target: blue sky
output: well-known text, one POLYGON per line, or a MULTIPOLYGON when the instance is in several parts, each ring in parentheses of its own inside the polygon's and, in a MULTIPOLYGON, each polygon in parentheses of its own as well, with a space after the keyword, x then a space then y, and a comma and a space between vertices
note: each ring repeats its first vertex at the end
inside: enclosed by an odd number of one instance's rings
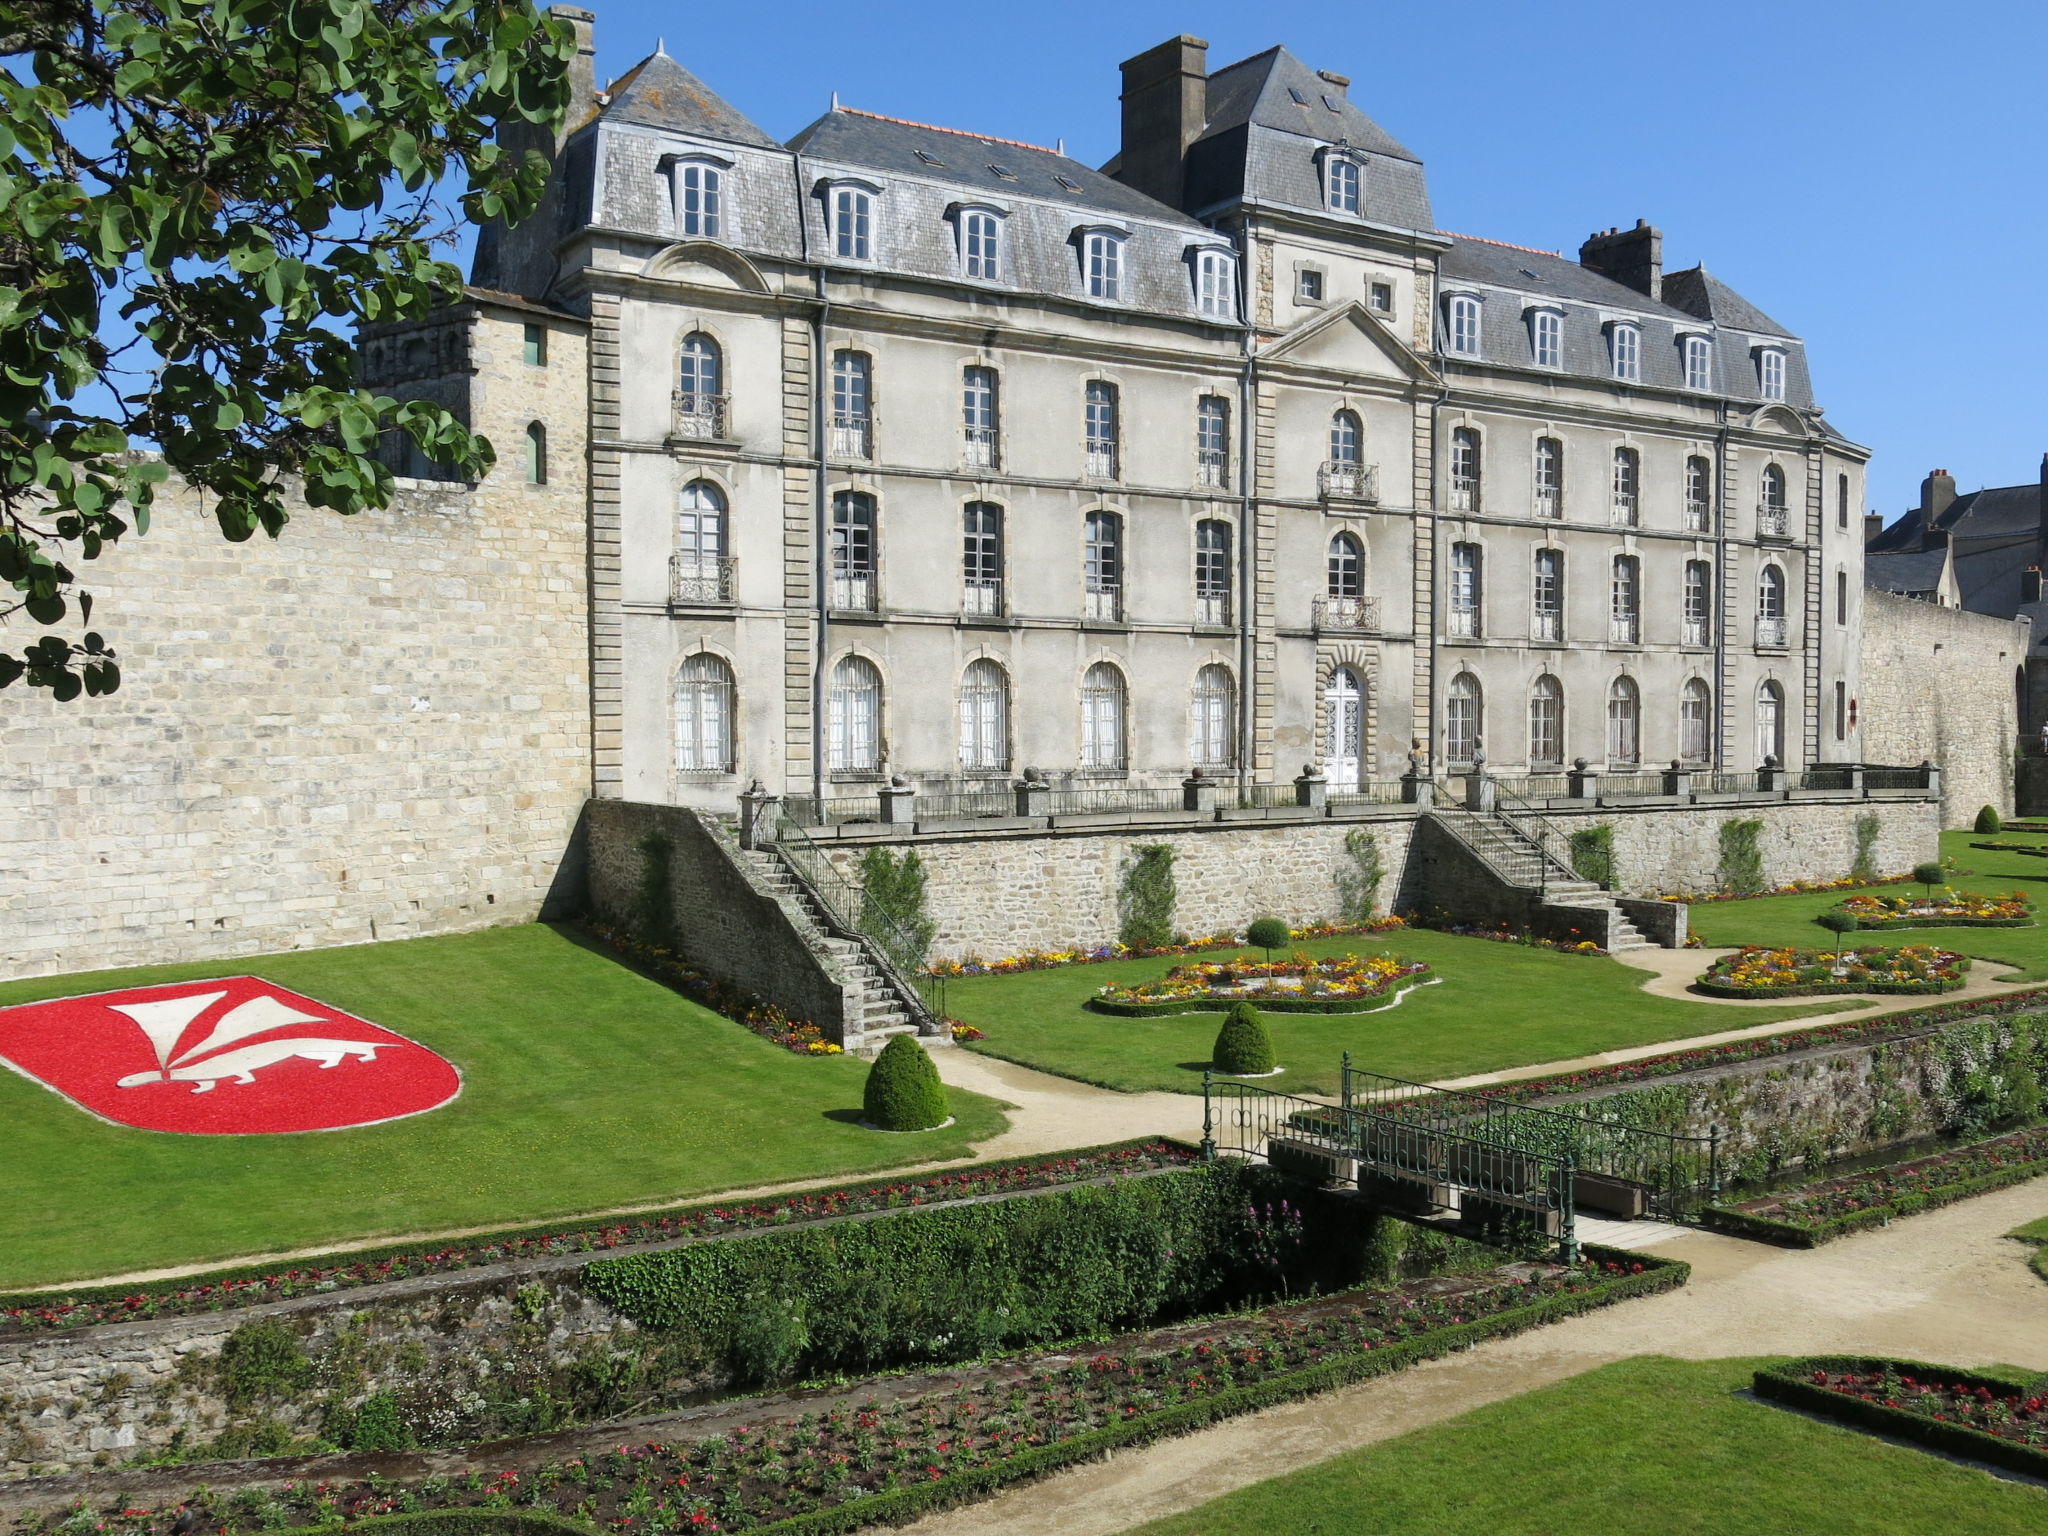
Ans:
POLYGON ((2002 0, 1722 1, 1712 5, 1644 8, 1475 0, 1454 7, 1374 4, 1287 10, 1216 4, 836 5, 790 0, 768 9, 586 0, 598 14, 598 77, 621 74, 665 35, 668 51, 773 135, 785 138, 825 110, 835 89, 849 106, 1049 145, 1062 136, 1071 155, 1098 164, 1117 150, 1119 61, 1181 31, 1208 39, 1212 68, 1283 42, 1314 66, 1350 75, 1352 99, 1425 161, 1440 227, 1572 253, 1591 231, 1644 217, 1664 230, 1667 266, 1706 265, 1809 344, 1817 394, 1839 429, 1874 449, 1869 498, 1888 518, 1912 503, 1928 468, 1949 467, 1963 489, 2033 480, 2048 442, 2048 174, 2048 6, 2002 0))

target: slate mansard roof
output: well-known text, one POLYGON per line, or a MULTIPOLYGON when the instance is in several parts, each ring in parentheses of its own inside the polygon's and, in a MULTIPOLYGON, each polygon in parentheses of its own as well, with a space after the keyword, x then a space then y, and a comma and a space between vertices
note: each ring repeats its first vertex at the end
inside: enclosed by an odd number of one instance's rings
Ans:
POLYGON ((1865 555, 1865 587, 1905 596, 1939 591, 1949 560, 1949 552, 1945 547, 1933 550, 1865 555))
POLYGON ((1919 551, 1931 530, 1952 532, 1960 556, 1972 546, 2015 541, 2032 541, 2037 533, 2041 509, 2041 489, 2036 483, 2015 486, 1988 488, 1961 494, 1930 522, 1922 508, 1913 508, 1871 540, 1867 547, 1872 554, 1919 551))
POLYGON ((649 127, 707 139, 777 150, 781 145, 664 52, 656 52, 613 83, 600 113, 607 122, 649 127))

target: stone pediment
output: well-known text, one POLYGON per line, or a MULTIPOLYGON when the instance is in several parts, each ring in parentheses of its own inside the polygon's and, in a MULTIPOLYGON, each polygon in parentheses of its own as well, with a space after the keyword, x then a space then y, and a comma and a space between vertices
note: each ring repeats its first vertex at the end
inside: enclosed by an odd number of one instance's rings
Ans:
POLYGON ((650 258, 643 269, 643 276, 651 279, 748 292, 768 293, 769 286, 757 267, 743 255, 724 246, 709 241, 691 241, 670 245, 650 258))
POLYGON ((1325 310, 1263 347, 1260 360, 1334 372, 1350 377, 1375 377, 1410 381, 1437 382, 1436 371, 1409 347, 1383 320, 1362 304, 1355 301, 1325 310))

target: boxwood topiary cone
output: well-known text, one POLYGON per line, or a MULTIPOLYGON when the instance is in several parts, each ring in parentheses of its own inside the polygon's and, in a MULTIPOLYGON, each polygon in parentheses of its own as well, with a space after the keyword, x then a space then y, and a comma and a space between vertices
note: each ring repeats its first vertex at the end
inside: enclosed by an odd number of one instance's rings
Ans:
POLYGON ((1981 834, 1998 834, 2002 829, 2002 820, 1995 807, 1987 804, 1977 814, 1974 824, 1974 832, 1981 834))
POLYGON ((864 1117, 869 1124, 887 1131, 917 1131, 942 1125, 949 1115, 946 1092, 929 1054, 905 1034, 891 1038, 872 1064, 864 1091, 864 1117))
POLYGON ((1248 1002, 1238 1001, 1229 1009, 1213 1049, 1212 1066, 1214 1070, 1228 1075, 1251 1076, 1270 1074, 1276 1067, 1274 1052, 1270 1037, 1257 1011, 1248 1002))

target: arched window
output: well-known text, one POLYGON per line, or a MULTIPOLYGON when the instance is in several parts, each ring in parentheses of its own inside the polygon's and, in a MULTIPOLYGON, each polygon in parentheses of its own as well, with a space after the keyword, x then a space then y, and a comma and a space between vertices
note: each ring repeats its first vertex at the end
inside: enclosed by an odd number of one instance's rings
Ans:
POLYGON ((1110 510, 1087 513, 1084 523, 1084 618, 1114 621, 1120 619, 1123 566, 1122 518, 1110 510))
POLYGON ((1363 429, 1360 417, 1351 409, 1340 409, 1332 416, 1328 436, 1329 452, 1321 477, 1322 494, 1355 497, 1367 494, 1367 472, 1363 463, 1363 429))
POLYGON ((1197 309, 1202 315, 1227 320, 1236 319, 1235 262, 1228 252, 1217 249, 1202 249, 1194 255, 1192 273, 1197 309))
POLYGON ((1091 297, 1112 302, 1120 299, 1123 240, 1118 234, 1102 231, 1086 233, 1083 244, 1083 271, 1085 292, 1091 297))
POLYGON ((962 769, 972 772, 1001 772, 1008 767, 1008 679, 1001 665, 985 658, 969 663, 962 676, 959 710, 959 756, 962 769))
POLYGON ((1529 708, 1529 760, 1531 768, 1555 768, 1563 763, 1564 725, 1564 697, 1561 683, 1553 676, 1547 673, 1538 677, 1531 690, 1529 708))
POLYGON ((1636 766, 1640 761, 1640 695, 1636 683, 1628 676, 1619 676, 1611 684, 1607 699, 1607 759, 1609 766, 1636 766))
POLYGON ((1081 767, 1100 771, 1122 771, 1126 765, 1126 689, 1122 673, 1113 665, 1099 662, 1090 666, 1084 675, 1081 693, 1081 767))
POLYGON ((1640 458, 1636 449, 1618 446, 1613 455, 1612 500, 1612 522, 1618 525, 1634 526, 1639 522, 1640 458))
POLYGON ((1541 437, 1535 442, 1533 467, 1534 513, 1539 518, 1560 519, 1563 512, 1563 448, 1560 441, 1551 437, 1541 437))
POLYGON ((1365 690, 1356 672, 1348 666, 1338 666, 1329 674, 1324 697, 1325 726, 1323 767, 1332 789, 1356 789, 1361 781, 1365 725, 1365 690))
POLYGON ((1229 625, 1232 588, 1232 530, 1227 523, 1212 519, 1199 522, 1196 527, 1195 572, 1195 623, 1203 625, 1229 625))
POLYGON ((545 485, 548 481, 548 465, 546 431, 544 425, 534 421, 525 429, 525 461, 526 483, 533 485, 545 485))
POLYGON ((1447 351, 1460 356, 1478 356, 1481 348, 1481 304, 1476 297, 1461 294, 1451 296, 1447 305, 1447 351))
POLYGON ((1766 564, 1759 574, 1756 626, 1756 643, 1759 647, 1778 649, 1788 647, 1789 625, 1786 607, 1786 581, 1782 570, 1774 564, 1766 564))
POLYGON ((733 677, 725 661, 712 654, 698 653, 687 658, 680 669, 676 690, 676 764, 680 773, 691 774, 731 773, 734 766, 733 737, 733 677))
POLYGON ((1776 464, 1767 464, 1763 469, 1760 482, 1760 498, 1757 517, 1757 531, 1760 536, 1784 536, 1788 532, 1789 516, 1787 497, 1787 482, 1784 470, 1776 464))
POLYGON ((1193 766, 1206 769, 1225 769, 1235 765, 1235 695, 1234 680, 1229 669, 1221 664, 1207 664, 1197 671, 1192 693, 1190 717, 1190 761, 1193 766))
POLYGON ((872 457, 872 361, 866 353, 842 349, 834 354, 832 372, 832 452, 835 456, 865 459, 872 457))
POLYGON ((856 187, 840 186, 833 191, 831 204, 835 254, 842 258, 863 261, 870 260, 872 252, 871 238, 873 211, 871 194, 856 187))
POLYGON ((1084 394, 1084 427, 1087 475, 1095 478, 1114 479, 1118 475, 1119 423, 1119 394, 1116 384, 1102 380, 1091 380, 1086 383, 1084 394))
POLYGON ((1462 512, 1479 512, 1482 508, 1482 444, 1479 432, 1472 428, 1457 428, 1451 434, 1449 473, 1450 510, 1462 512))
POLYGON ((1449 761, 1455 764, 1470 764, 1482 741, 1483 723, 1483 694, 1478 679, 1468 672, 1459 672, 1450 681, 1446 704, 1446 750, 1449 761))
POLYGON ((836 664, 831 677, 828 718, 828 761, 833 772, 864 773, 879 771, 882 759, 882 688, 880 674, 871 662, 857 655, 847 655, 836 664))
POLYGON ((705 162, 684 160, 676 163, 672 170, 677 234, 686 238, 720 239, 722 230, 723 177, 720 167, 705 162))
POLYGON ((1708 683, 1694 677, 1683 685, 1680 700, 1680 755, 1685 762, 1693 764, 1708 764, 1712 757, 1711 692, 1708 683))
POLYGON ((1325 160, 1326 202, 1331 211, 1355 215, 1360 212, 1361 170, 1357 161, 1340 154, 1330 154, 1325 160))
POLYGON ((1776 348, 1764 348, 1757 352, 1757 367, 1760 396, 1766 401, 1783 401, 1786 397, 1786 352, 1776 348))
POLYGON ((841 491, 833 497, 830 607, 869 612, 876 607, 876 510, 874 498, 864 493, 841 491))
POLYGON ((1785 702, 1783 688, 1776 681, 1765 681, 1759 688, 1756 699, 1756 747, 1760 760, 1767 759, 1774 765, 1782 766, 1785 762, 1785 734, 1784 730, 1785 702))
POLYGON ((699 479, 685 486, 678 500, 677 542, 672 561, 671 597, 677 602, 721 602, 731 600, 729 563, 725 557, 727 544, 726 501, 716 485, 699 479))
POLYGON ((724 433, 724 396, 722 386, 722 357, 717 343, 704 333, 693 333, 684 339, 679 354, 677 385, 674 403, 677 436, 694 438, 721 438, 724 433))
POLYGON ((1359 539, 1347 532, 1340 532, 1330 540, 1327 559, 1327 595, 1334 599, 1357 599, 1363 595, 1363 576, 1364 554, 1359 539))

